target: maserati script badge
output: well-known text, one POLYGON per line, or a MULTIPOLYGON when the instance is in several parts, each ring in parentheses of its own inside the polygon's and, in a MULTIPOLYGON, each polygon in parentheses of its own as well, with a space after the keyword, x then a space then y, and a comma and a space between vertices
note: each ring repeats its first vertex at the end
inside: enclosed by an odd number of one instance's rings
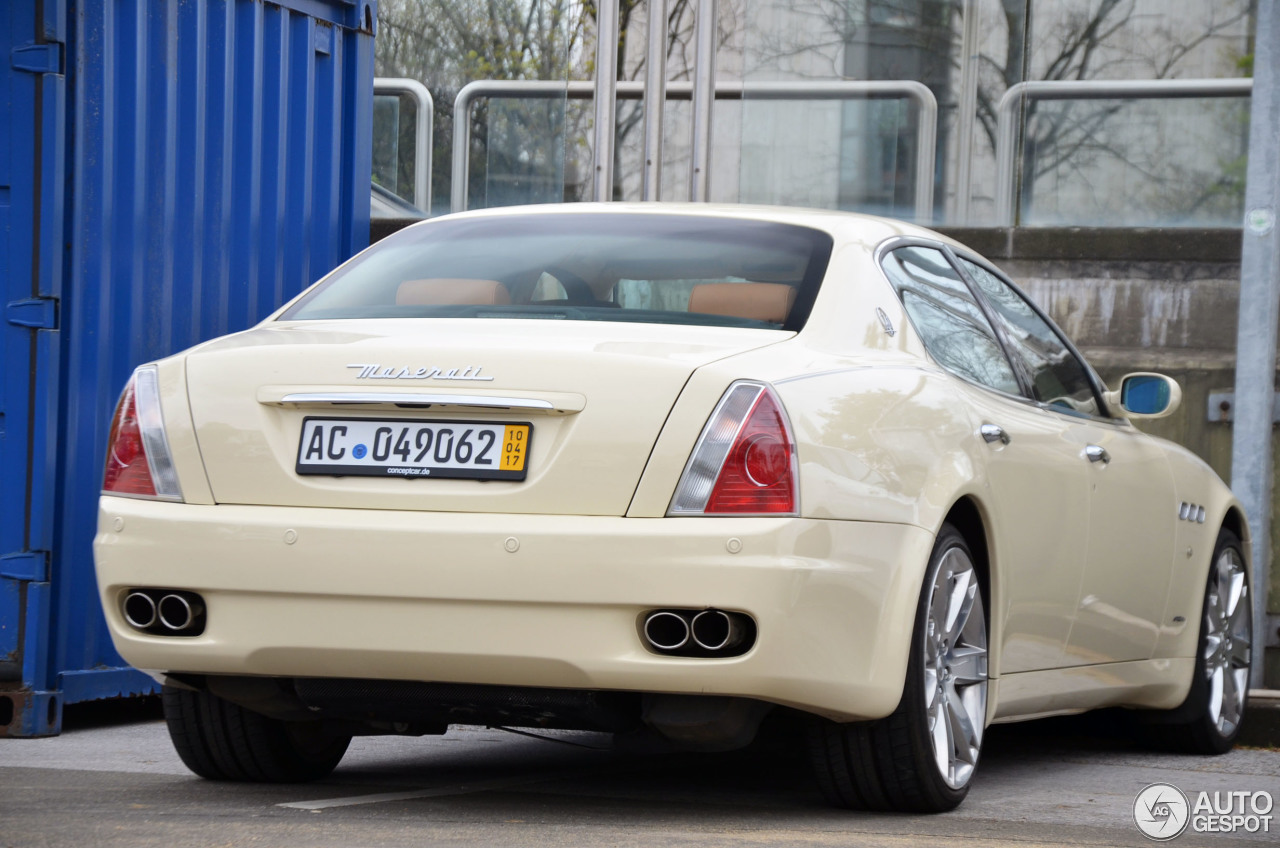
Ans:
POLYGON ((380 364, 349 364, 345 367, 358 370, 357 379, 391 380, 395 379, 418 380, 493 381, 494 377, 481 375, 482 366, 470 366, 463 368, 442 369, 438 367, 406 367, 384 366, 380 364))

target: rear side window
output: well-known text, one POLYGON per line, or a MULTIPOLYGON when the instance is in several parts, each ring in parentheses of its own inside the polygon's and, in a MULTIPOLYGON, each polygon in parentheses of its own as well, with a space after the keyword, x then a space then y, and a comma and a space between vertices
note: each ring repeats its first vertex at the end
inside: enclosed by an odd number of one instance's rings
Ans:
POLYGON ((1012 395, 1021 395, 1021 388, 990 323, 963 281, 941 251, 925 247, 912 246, 897 249, 883 257, 883 268, 902 301, 914 327, 931 355, 940 365, 969 380, 1012 395))
POLYGON ((687 215, 570 213, 443 219, 396 233, 329 277, 285 312, 281 320, 438 317, 616 321, 800 329, 806 321, 831 255, 832 238, 824 232, 796 225, 687 215))

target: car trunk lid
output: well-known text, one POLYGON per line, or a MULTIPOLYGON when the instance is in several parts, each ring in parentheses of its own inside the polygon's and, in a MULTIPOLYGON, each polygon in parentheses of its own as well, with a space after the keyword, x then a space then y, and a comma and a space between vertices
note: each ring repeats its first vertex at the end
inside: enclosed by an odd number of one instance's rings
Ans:
POLYGON ((196 435, 215 500, 221 503, 411 510, 606 515, 624 515, 658 434, 689 375, 701 365, 787 339, 793 333, 776 330, 648 324, 519 320, 401 320, 292 321, 269 324, 197 348, 187 358, 188 391, 196 435), (530 425, 523 479, 445 479, 435 476, 363 476, 348 467, 321 468, 324 458, 299 443, 318 438, 320 423, 327 419, 356 433, 386 426, 392 439, 432 429, 454 441, 466 432, 474 447, 485 446, 475 435, 488 426, 501 439, 511 426, 530 425), (305 467, 319 473, 300 474, 299 459, 305 467))

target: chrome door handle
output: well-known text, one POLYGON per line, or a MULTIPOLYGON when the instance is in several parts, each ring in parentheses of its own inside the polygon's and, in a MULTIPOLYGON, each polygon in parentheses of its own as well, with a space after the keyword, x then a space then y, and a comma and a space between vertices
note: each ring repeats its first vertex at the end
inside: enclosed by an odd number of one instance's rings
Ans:
POLYGON ((1111 460, 1109 453, 1101 446, 1091 444, 1086 446, 1085 450, 1085 454, 1090 462, 1101 462, 1105 464, 1109 463, 1111 460))
POLYGON ((1005 445, 1009 444, 1011 440, 1009 435, 1000 427, 994 424, 983 424, 980 428, 980 434, 986 443, 992 443, 999 442, 1005 445))

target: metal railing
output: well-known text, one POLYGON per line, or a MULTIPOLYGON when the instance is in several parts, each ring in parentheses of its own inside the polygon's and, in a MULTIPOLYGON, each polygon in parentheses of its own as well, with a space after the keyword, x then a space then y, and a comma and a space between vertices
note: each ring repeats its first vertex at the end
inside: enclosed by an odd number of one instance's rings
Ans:
POLYGON ((395 96, 408 95, 416 101, 417 107, 413 204, 430 216, 431 196, 431 156, 433 148, 434 102, 429 90, 416 80, 405 78, 375 78, 374 83, 374 96, 395 96))
POLYGON ((665 102, 667 75, 667 52, 669 40, 668 19, 668 0, 647 0, 648 29, 646 54, 645 81, 646 100, 644 114, 642 197, 643 201, 655 201, 660 199, 662 176, 662 161, 664 110, 650 108, 650 101, 665 102))
MULTIPOLYGON (((927 222, 932 214, 937 114, 937 101, 924 84, 914 81, 759 82, 716 81, 715 100, 807 100, 908 99, 915 103, 919 113, 917 131, 915 211, 918 221, 927 222)), ((451 205, 452 211, 464 211, 468 204, 468 179, 470 167, 470 109, 480 98, 535 99, 561 97, 577 100, 590 100, 595 94, 595 83, 588 81, 508 81, 483 80, 470 83, 460 90, 455 101, 451 205)), ((642 100, 644 95, 644 83, 636 81, 617 82, 616 95, 619 100, 642 100)), ((666 100, 691 100, 693 93, 692 82, 668 82, 666 100)))
POLYGON ((1018 140, 1017 108, 1024 100, 1165 99, 1208 97, 1246 97, 1252 94, 1252 79, 1225 78, 1219 79, 1167 80, 1113 80, 1027 81, 1010 86, 997 106, 996 181, 996 225, 1014 226, 1017 206, 1016 164, 1015 157, 1018 140))

